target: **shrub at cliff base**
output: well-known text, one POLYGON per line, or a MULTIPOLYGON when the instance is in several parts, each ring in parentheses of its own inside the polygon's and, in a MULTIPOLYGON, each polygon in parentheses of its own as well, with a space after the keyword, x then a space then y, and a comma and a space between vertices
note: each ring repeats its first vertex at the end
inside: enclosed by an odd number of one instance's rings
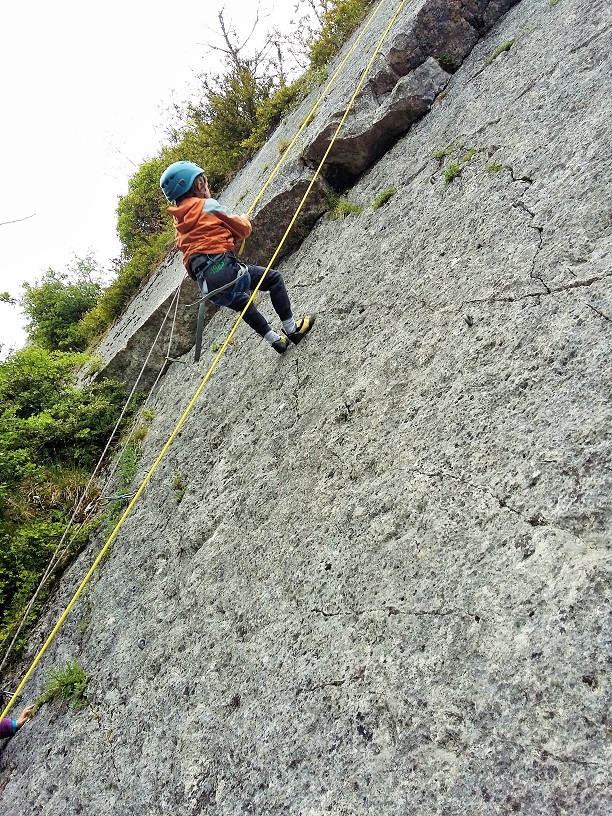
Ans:
MULTIPOLYGON (((75 369, 89 359, 83 354, 52 351, 32 346, 15 353, 0 365, 0 645, 12 636, 15 625, 45 570, 48 562, 63 534, 77 500, 84 488, 121 410, 125 395, 117 383, 106 381, 79 388, 75 384, 75 369)), ((84 545, 91 528, 86 524, 74 538, 71 534, 63 566, 84 545)), ((51 581, 33 613, 33 618, 52 586, 51 581)), ((77 519, 77 524, 86 520, 83 512, 77 519)))

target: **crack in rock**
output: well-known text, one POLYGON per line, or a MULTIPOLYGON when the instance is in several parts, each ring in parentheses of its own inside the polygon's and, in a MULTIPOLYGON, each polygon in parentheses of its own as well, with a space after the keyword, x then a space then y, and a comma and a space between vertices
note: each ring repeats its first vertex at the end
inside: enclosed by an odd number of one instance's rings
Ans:
MULTIPOLYGON (((533 179, 528 176, 515 176, 513 167, 509 165, 504 165, 505 169, 510 173, 513 183, 523 182, 529 184, 529 185, 533 184, 533 179)), ((536 215, 533 213, 525 206, 526 211, 533 217, 536 215)))
POLYGON ((412 469, 410 472, 422 475, 428 478, 450 478, 473 490, 478 490, 491 498, 498 503, 499 507, 507 510, 513 513, 523 522, 533 527, 539 527, 546 526, 573 536, 578 541, 582 541, 581 537, 571 530, 558 524, 554 523, 548 519, 539 511, 533 513, 527 516, 520 510, 509 504, 506 496, 500 497, 486 486, 477 484, 446 471, 439 471, 429 472, 418 469, 412 469))
POLYGON ((612 318, 611 318, 604 313, 599 309, 591 304, 587 304, 589 307, 591 309, 608 322, 612 322, 612 318))
POLYGON ((583 48, 588 47, 590 44, 608 33, 608 29, 606 28, 596 33, 588 39, 578 44, 572 48, 569 52, 569 54, 574 54, 583 48))
MULTIPOLYGON (((486 298, 476 299, 465 301, 457 308, 449 309, 439 309, 436 311, 459 313, 466 305, 494 303, 508 303, 519 302, 528 298, 535 297, 541 297, 549 295, 554 295, 562 292, 584 287, 588 287, 609 277, 612 276, 612 271, 599 276, 595 276, 591 278, 574 281, 565 285, 553 288, 547 287, 547 292, 530 292, 515 296, 497 296, 493 295, 486 298)), ((605 314, 600 313, 606 320, 610 319, 605 314)), ((590 306, 595 311, 599 311, 594 307, 590 306)))
POLYGON ((603 766, 599 763, 594 762, 590 762, 586 760, 576 759, 569 757, 563 757, 553 754, 546 750, 542 750, 541 755, 544 760, 550 758, 558 762, 565 764, 575 764, 588 767, 594 767, 603 770, 603 766))
POLYGON ((303 687, 299 687, 296 691, 296 695, 318 691, 322 690, 327 687, 340 687, 347 683, 354 682, 363 679, 365 675, 366 668, 364 665, 355 673, 345 678, 337 680, 330 680, 315 686, 303 687))
MULTIPOLYGON (((538 256, 543 246, 543 234, 544 228, 533 223, 526 225, 531 229, 537 231, 538 235, 538 243, 532 259, 531 265, 530 276, 532 279, 537 280, 546 288, 546 294, 550 294, 550 289, 544 280, 535 273, 535 269, 538 256)), ((519 200, 511 205, 515 208, 520 209, 527 213, 533 221, 536 216, 522 200, 519 200)), ((513 181, 517 181, 514 176, 513 171, 512 172, 513 181)))
POLYGON ((309 609, 310 613, 320 614, 325 618, 339 617, 344 616, 359 616, 380 613, 385 613, 388 617, 396 615, 423 617, 433 616, 434 617, 446 617, 450 616, 469 617, 481 619, 481 615, 468 612, 464 610, 448 609, 414 610, 406 610, 391 605, 381 608, 361 609, 349 609, 334 611, 330 611, 319 608, 309 609))

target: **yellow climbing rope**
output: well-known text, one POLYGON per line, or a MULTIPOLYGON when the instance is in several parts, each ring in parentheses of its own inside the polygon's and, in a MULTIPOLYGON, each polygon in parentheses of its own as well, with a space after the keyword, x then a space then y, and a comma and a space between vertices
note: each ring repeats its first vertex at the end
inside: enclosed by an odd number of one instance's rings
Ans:
MULTIPOLYGON (((311 109, 300 125, 294 137, 282 154, 280 158, 256 197, 246 212, 247 216, 251 214, 283 164, 287 159, 300 136, 312 119, 316 111, 356 48, 383 6, 386 0, 379 0, 378 4, 362 28, 344 57, 339 64, 311 109)), ((237 254, 241 255, 247 242, 243 239, 237 254)))
POLYGON ((304 130, 309 124, 322 101, 358 45, 361 40, 378 14, 386 0, 380 0, 380 1, 360 31, 353 44, 337 67, 333 74, 308 114, 303 120, 293 139, 285 150, 265 183, 247 211, 247 215, 250 215, 262 197, 267 188, 275 177, 284 162, 304 130))
MULTIPOLYGON (((253 301, 267 273, 271 269, 311 191, 364 82, 386 38, 407 0, 401 0, 361 76, 353 94, 308 187, 301 200, 295 213, 257 286, 253 291, 248 302, 238 317, 189 403, 168 439, 101 550, 43 645, 2 713, 1 718, 6 716, 50 645, 117 535, 119 531, 153 475, 192 409, 233 337, 246 311, 253 301)), ((383 5, 381 1, 376 11, 383 5)))

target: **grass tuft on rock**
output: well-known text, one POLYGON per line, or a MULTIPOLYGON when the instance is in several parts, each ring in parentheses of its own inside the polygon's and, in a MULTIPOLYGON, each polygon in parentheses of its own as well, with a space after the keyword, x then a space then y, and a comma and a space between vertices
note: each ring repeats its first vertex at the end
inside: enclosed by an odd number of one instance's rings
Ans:
POLYGON ((494 51, 487 60, 486 63, 488 65, 493 64, 491 63, 504 52, 509 51, 515 43, 515 39, 512 39, 507 41, 501 45, 496 49, 494 51))
POLYGON ((342 220, 351 214, 360 214, 363 212, 363 208, 356 204, 349 201, 342 197, 333 197, 330 202, 329 217, 333 220, 342 220))
POLYGON ((376 210, 383 206, 397 191, 392 185, 390 187, 382 191, 375 199, 371 206, 373 210, 376 210))
POLYGON ((64 701, 77 709, 88 705, 87 687, 91 679, 75 660, 68 664, 61 670, 51 668, 50 678, 44 687, 41 696, 35 701, 35 711, 44 703, 54 703, 60 701, 64 701))

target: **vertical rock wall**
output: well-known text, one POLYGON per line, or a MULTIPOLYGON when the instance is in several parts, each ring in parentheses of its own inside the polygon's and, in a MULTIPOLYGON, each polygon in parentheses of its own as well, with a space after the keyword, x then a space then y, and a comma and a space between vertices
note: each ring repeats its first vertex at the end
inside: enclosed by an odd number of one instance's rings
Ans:
MULTIPOLYGON (((80 712, 46 707, 2 752, 0 801, 6 814, 265 814, 403 816, 529 814, 604 815, 612 806, 609 788, 610 368, 611 275, 609 98, 610 8, 603 2, 534 0, 516 5, 473 50, 448 83, 445 95, 345 195, 364 210, 339 222, 322 217, 298 251, 281 263, 297 313, 317 312, 317 326, 309 338, 281 358, 243 326, 113 545, 113 552, 49 651, 24 696, 24 704, 38 692, 49 668, 76 658, 91 675, 91 706, 80 712)), ((210 326, 201 365, 171 365, 156 394, 156 411, 135 485, 144 476, 185 408, 232 322, 222 310, 210 326)), ((85 552, 65 579, 30 649, 32 657, 94 556, 85 552)))

